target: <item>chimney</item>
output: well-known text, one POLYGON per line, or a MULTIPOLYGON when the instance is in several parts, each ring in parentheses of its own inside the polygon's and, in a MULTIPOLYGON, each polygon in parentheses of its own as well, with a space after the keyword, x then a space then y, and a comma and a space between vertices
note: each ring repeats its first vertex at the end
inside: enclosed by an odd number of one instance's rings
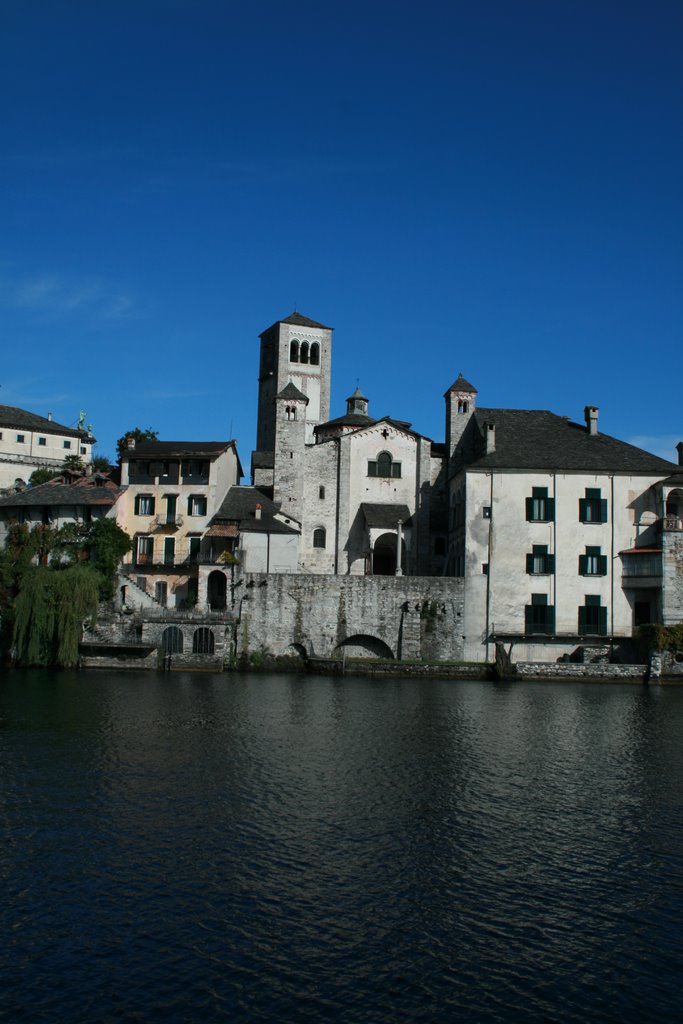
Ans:
POLYGON ((262 514, 262 505, 258 502, 255 507, 255 518, 260 521, 262 514))
POLYGON ((48 412, 47 417, 48 421, 52 421, 52 412, 48 412))
POLYGON ((490 454, 496 451, 495 430, 495 424, 491 422, 486 422, 485 428, 486 454, 490 454))
POLYGON ((91 463, 87 463, 85 467, 85 476, 88 477, 92 476, 93 472, 93 468, 91 463))
POLYGON ((590 435, 595 436, 598 432, 598 415, 599 411, 598 407, 592 406, 586 406, 584 410, 584 415, 587 429, 590 435))
POLYGON ((683 442, 679 442, 676 446, 676 449, 678 453, 678 464, 683 466, 683 442))
POLYGON ((126 444, 127 450, 131 451, 135 449, 136 443, 135 437, 133 435, 129 435, 126 440, 126 444))

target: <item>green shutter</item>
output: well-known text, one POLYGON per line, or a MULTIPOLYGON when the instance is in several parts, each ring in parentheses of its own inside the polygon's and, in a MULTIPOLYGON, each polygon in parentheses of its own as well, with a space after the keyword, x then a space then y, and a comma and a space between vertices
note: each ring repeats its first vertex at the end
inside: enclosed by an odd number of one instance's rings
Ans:
POLYGON ((599 624, 598 626, 600 635, 607 635, 607 608, 601 606, 599 609, 599 624))
POLYGON ((533 554, 526 554, 526 574, 533 574, 533 561, 534 557, 533 554))
POLYGON ((533 610, 532 606, 525 606, 525 633, 532 633, 533 619, 533 610))
POLYGON ((579 521, 584 523, 587 521, 587 517, 586 510, 587 502, 585 498, 581 498, 579 501, 579 521))
POLYGON ((598 561, 598 570, 600 575, 607 575, 607 555, 600 555, 598 561))
POLYGON ((607 504, 607 499, 601 499, 600 504, 600 522, 606 523, 608 519, 607 504))
POLYGON ((140 495, 135 495, 134 513, 139 516, 140 496, 140 495))
POLYGON ((528 496, 525 500, 526 504, 526 521, 533 521, 533 498, 528 496))
POLYGON ((587 630, 586 619, 586 606, 579 606, 578 611, 578 631, 580 635, 585 634, 587 630))
POLYGON ((579 575, 585 576, 587 572, 587 555, 579 555, 579 575))
POLYGON ((549 634, 554 634, 555 630, 555 606, 549 606, 546 615, 546 632, 549 634))
POLYGON ((547 570, 550 575, 555 573, 555 554, 547 554, 547 570))
POLYGON ((546 502, 547 516, 547 521, 554 521, 555 517, 555 498, 548 498, 546 502))

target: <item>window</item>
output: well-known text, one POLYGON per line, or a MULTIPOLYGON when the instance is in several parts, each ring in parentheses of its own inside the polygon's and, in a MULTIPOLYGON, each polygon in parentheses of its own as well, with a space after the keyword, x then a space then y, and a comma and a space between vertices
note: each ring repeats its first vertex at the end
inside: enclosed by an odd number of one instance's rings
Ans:
POLYGON ((607 500, 601 498, 601 490, 598 488, 586 488, 584 498, 579 500, 579 520, 583 523, 603 523, 607 522, 607 500))
POLYGON ((458 409, 457 407, 458 414, 466 414, 468 411, 469 403, 465 400, 459 400, 458 403, 458 409))
POLYGON ((63 443, 63 448, 66 449, 71 449, 73 443, 69 440, 64 440, 63 443))
POLYGON ((482 563, 482 574, 487 575, 489 574, 489 563, 482 563))
POLYGON ((320 548, 324 549, 326 545, 326 532, 324 528, 316 528, 313 533, 313 548, 320 548))
POLYGON ((141 565, 153 563, 153 538, 145 536, 138 536, 136 547, 136 564, 141 565))
POLYGON ((579 556, 579 574, 583 576, 605 576, 607 573, 607 556, 601 554, 601 547, 585 547, 585 554, 579 556))
POLYGON ((207 511, 207 500, 205 495, 190 495, 188 498, 188 515, 193 516, 205 516, 207 511))
POLYGON ((176 626, 169 626, 163 631, 161 639, 161 646, 163 651, 167 654, 182 653, 183 649, 183 635, 181 629, 176 626))
POLYGON ((299 345, 298 341, 294 340, 290 343, 290 362, 299 362, 299 345))
POLYGON ((164 541, 164 564, 170 565, 174 564, 175 558, 175 537, 166 537, 164 541))
POLYGON ((81 455, 85 455, 87 454, 87 450, 85 446, 81 446, 80 449, 80 453, 81 455))
POLYGON ((167 607, 167 582, 163 581, 158 581, 155 585, 155 600, 163 607, 167 607))
POLYGON ((492 511, 491 506, 483 506, 482 513, 484 519, 491 519, 492 515, 492 511))
POLYGON ((325 488, 322 484, 319 487, 319 499, 322 499, 321 500, 325 498, 325 488))
POLYGON ((299 359, 300 363, 305 364, 309 363, 309 346, 307 342, 302 342, 300 346, 299 355, 299 359))
POLYGON ((310 365, 319 365, 320 357, 320 351, 318 343, 312 343, 310 349, 310 365))
POLYGON ((526 559, 526 573, 533 575, 546 575, 554 573, 555 569, 555 558, 554 554, 549 554, 548 549, 546 545, 533 545, 531 554, 527 554, 526 559))
POLYGON ((554 499, 548 497, 548 487, 532 487, 532 496, 526 498, 526 520, 532 522, 548 522, 554 520, 554 499))
POLYGON ((135 514, 142 516, 150 516, 154 515, 155 505, 155 498, 151 495, 140 494, 135 496, 135 514))
POLYGON ((584 606, 579 606, 578 613, 578 631, 580 635, 598 635, 603 636, 607 634, 607 608, 601 605, 601 597, 586 594, 584 606))
POLYGON ((190 562, 197 562, 200 556, 201 538, 197 536, 190 536, 189 540, 188 557, 190 562))
POLYGON ((193 637, 193 653, 202 654, 213 654, 215 647, 214 633, 209 627, 200 627, 195 630, 193 637))
POLYGON ((393 478, 401 478, 401 463, 393 460, 391 454, 387 452, 383 452, 378 455, 377 460, 372 460, 368 461, 368 476, 372 477, 393 478))
POLYGON ((16 437, 16 442, 19 443, 25 443, 25 435, 23 434, 17 434, 16 437))
POLYGON ((287 406, 285 409, 285 414, 286 420, 290 421, 294 421, 297 417, 296 413, 297 413, 296 407, 291 406, 287 406))
POLYGON ((554 632, 555 624, 555 608, 547 603, 547 594, 531 594, 531 604, 525 607, 525 634, 530 635, 539 634, 550 635, 554 632))
POLYGON ((38 441, 39 446, 46 446, 47 442, 46 438, 44 437, 40 437, 39 436, 38 441))

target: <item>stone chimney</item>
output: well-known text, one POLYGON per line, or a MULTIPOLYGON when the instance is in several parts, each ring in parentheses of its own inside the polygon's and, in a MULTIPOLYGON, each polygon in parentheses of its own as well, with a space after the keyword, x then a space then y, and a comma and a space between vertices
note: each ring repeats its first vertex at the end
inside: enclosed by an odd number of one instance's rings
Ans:
POLYGON ((262 505, 258 502, 255 507, 255 518, 256 520, 260 520, 262 516, 262 505))
POLYGON ((495 424, 492 422, 487 422, 485 425, 486 454, 490 454, 496 451, 495 432, 495 424))
POLYGON ((683 442, 679 442, 676 446, 676 449, 678 453, 678 464, 683 466, 683 442))
POLYGON ((136 445, 136 440, 133 435, 129 435, 126 440, 126 446, 128 451, 134 450, 136 445))
POLYGON ((598 415, 599 411, 598 407, 592 406, 586 406, 584 410, 584 415, 587 429, 590 435, 594 436, 598 434, 598 415))
POLYGON ((52 412, 48 412, 47 417, 48 421, 52 421, 52 416, 53 416, 52 412))

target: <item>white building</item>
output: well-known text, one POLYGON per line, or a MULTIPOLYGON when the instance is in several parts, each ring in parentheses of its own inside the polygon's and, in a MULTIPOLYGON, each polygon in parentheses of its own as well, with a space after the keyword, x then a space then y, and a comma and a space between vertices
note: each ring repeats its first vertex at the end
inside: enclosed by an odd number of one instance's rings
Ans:
POLYGON ((26 486, 32 473, 41 468, 56 471, 61 469, 67 456, 78 456, 85 467, 92 461, 92 451, 95 440, 90 429, 72 428, 55 422, 50 413, 45 417, 15 407, 0 405, 0 492, 26 486))

